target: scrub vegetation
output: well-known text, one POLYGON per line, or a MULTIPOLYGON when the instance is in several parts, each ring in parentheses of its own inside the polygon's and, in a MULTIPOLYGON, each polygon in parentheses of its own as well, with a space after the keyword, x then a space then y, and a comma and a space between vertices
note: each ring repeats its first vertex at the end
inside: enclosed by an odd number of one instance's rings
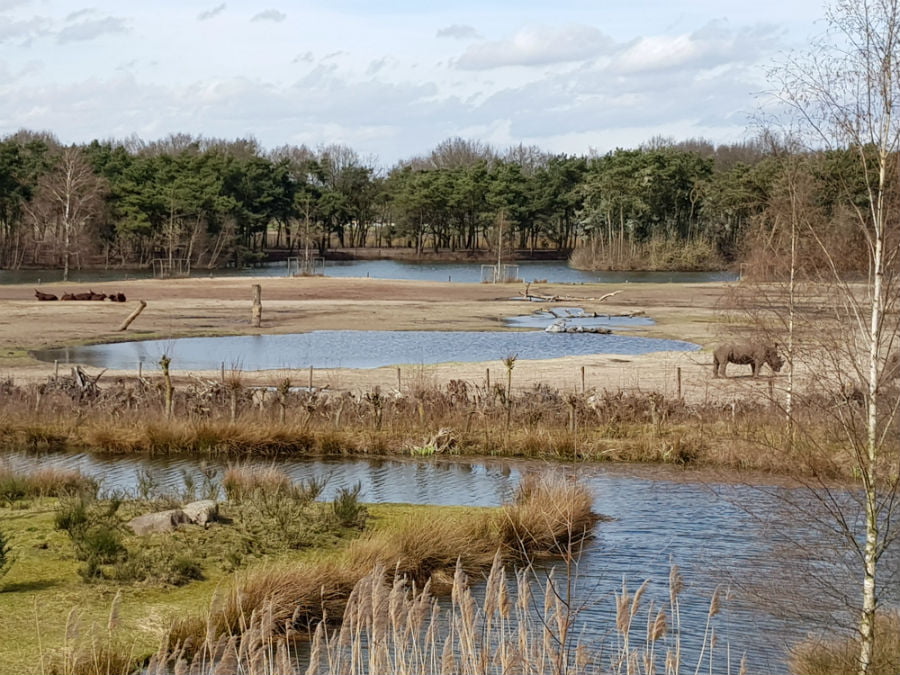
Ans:
MULTIPOLYGON (((202 495, 187 481, 180 494, 160 493, 145 475, 135 495, 98 495, 96 485, 71 472, 68 483, 80 486, 55 497, 21 495, 1 509, 9 574, 0 580, 0 599, 4 636, 0 657, 0 669, 11 672, 129 673, 159 647, 161 637, 183 655, 221 637, 239 639, 264 608, 271 633, 254 639, 311 636, 319 624, 339 618, 355 584, 372 569, 386 569, 442 594, 450 589, 455 566, 475 575, 489 569, 493 560, 528 562, 536 556, 566 556, 590 536, 599 517, 591 511, 592 496, 580 485, 558 476, 528 477, 516 497, 501 509, 446 508, 360 504, 357 489, 342 490, 330 503, 317 500, 324 483, 316 480, 296 485, 280 472, 233 466, 226 474, 222 486, 229 498, 220 505, 220 517, 207 528, 187 524, 173 532, 136 536, 124 524, 134 515, 172 507, 202 495)), ((37 485, 39 476, 26 474, 23 478, 37 485)))
MULTIPOLYGON (((173 417, 165 416, 164 386, 157 380, 145 378, 123 382, 92 397, 52 390, 55 383, 21 386, 7 382, 7 395, 0 399, 0 436, 7 446, 28 450, 72 449, 95 450, 110 454, 176 455, 185 453, 230 458, 342 455, 487 455, 551 459, 645 462, 767 471, 830 478, 853 478, 854 466, 842 451, 840 419, 834 414, 837 409, 852 412, 859 407, 858 394, 840 389, 795 396, 791 415, 797 425, 809 430, 809 436, 796 439, 792 451, 784 452, 785 417, 778 401, 769 398, 764 387, 754 396, 730 401, 689 402, 655 392, 596 391, 564 392, 541 385, 525 390, 508 389, 506 381, 488 387, 454 379, 445 387, 434 385, 402 391, 334 392, 266 391, 262 405, 258 405, 260 389, 242 385, 239 379, 230 379, 227 385, 209 381, 201 391, 194 383, 175 388, 173 417), (42 390, 38 408, 36 390, 42 390)), ((247 488, 235 484, 232 488, 238 493, 247 488)))

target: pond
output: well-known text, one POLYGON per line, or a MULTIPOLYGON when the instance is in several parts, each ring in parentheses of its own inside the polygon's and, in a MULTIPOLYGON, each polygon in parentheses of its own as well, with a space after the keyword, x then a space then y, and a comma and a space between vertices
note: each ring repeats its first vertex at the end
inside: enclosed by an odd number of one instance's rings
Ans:
POLYGON ((139 363, 156 364, 162 355, 168 355, 176 368, 192 370, 216 370, 223 366, 248 371, 277 369, 330 368, 371 368, 399 364, 427 365, 446 362, 476 362, 498 360, 514 354, 521 359, 543 359, 600 353, 629 355, 661 351, 692 351, 700 348, 696 344, 681 341, 620 335, 576 334, 555 334, 542 331, 493 332, 485 331, 342 331, 316 331, 298 334, 169 339, 80 346, 36 351, 33 356, 42 361, 79 364, 109 369, 135 369, 139 363))
MULTIPOLYGON (((518 263, 518 276, 525 281, 541 280, 558 283, 643 283, 647 282, 666 283, 690 283, 737 280, 737 276, 729 272, 590 272, 571 268, 566 261, 523 261, 518 263)), ((327 261, 323 273, 330 277, 368 277, 372 278, 451 282, 481 282, 481 263, 419 263, 388 260, 359 260, 355 261, 327 261)), ((152 278, 151 270, 136 269, 111 269, 107 270, 70 270, 70 281, 84 283, 152 278)), ((237 269, 231 268, 210 270, 194 269, 191 276, 200 277, 259 276, 287 276, 287 263, 273 263, 263 266, 237 269)), ((62 270, 43 269, 39 270, 0 270, 0 284, 29 284, 54 283, 62 281, 62 270)))
MULTIPOLYGON (((802 489, 773 485, 730 484, 735 477, 693 474, 671 467, 582 464, 483 459, 283 459, 274 463, 296 480, 328 477, 325 499, 331 499, 339 488, 361 484, 363 501, 496 506, 511 493, 525 472, 559 469, 577 476, 593 490, 595 510, 613 518, 597 525, 596 536, 578 562, 575 600, 581 607, 576 628, 587 640, 614 636, 615 612, 613 594, 621 591, 624 579, 632 591, 647 578, 647 598, 662 602, 667 596, 667 580, 672 563, 678 565, 687 587, 680 601, 686 671, 694 672, 711 594, 718 584, 723 594, 723 611, 715 620, 718 643, 714 672, 725 672, 725 644, 731 653, 733 673, 738 671, 737 661, 746 653, 749 672, 786 673, 786 650, 809 633, 831 623, 834 600, 815 594, 817 605, 805 604, 812 576, 803 576, 811 567, 828 574, 832 582, 854 590, 856 581, 844 577, 845 571, 825 556, 831 544, 812 524, 811 517, 784 507, 793 501, 808 509, 816 504, 802 489)), ((178 491, 187 473, 200 485, 204 473, 221 479, 227 462, 192 458, 105 458, 87 454, 37 456, 7 452, 0 459, 19 469, 51 465, 69 467, 102 478, 104 488, 136 492, 139 472, 152 477, 162 490, 178 491)), ((897 590, 885 586, 884 602, 897 604, 897 590)), ((271 459, 256 465, 272 466, 271 459)))

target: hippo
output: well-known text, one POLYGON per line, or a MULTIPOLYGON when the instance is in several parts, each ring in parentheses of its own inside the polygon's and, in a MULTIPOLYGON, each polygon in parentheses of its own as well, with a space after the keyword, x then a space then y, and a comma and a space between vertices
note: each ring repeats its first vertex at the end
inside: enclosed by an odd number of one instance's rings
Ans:
POLYGON ((714 377, 726 376, 726 368, 728 363, 732 363, 751 366, 753 378, 757 377, 763 364, 767 363, 774 372, 779 372, 784 362, 778 353, 777 344, 773 343, 756 343, 746 342, 723 344, 716 348, 713 355, 714 377))

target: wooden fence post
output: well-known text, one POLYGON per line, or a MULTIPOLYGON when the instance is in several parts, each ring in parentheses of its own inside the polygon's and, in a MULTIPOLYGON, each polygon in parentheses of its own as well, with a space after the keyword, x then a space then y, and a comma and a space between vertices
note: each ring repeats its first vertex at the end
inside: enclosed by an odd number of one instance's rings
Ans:
POLYGON ((261 300, 261 284, 255 284, 252 286, 253 300, 251 318, 251 326, 259 328, 261 325, 262 305, 261 300))

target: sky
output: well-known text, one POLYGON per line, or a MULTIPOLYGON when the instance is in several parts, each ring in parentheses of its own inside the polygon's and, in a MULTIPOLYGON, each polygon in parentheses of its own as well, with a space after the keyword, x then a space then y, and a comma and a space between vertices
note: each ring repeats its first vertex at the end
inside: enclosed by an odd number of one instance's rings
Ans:
POLYGON ((428 153, 445 139, 459 137, 502 148, 522 144, 555 153, 584 154, 636 146, 654 137, 705 138, 715 143, 739 142, 753 136, 752 125, 768 88, 765 72, 792 50, 809 48, 824 30, 822 0, 454 0, 436 3, 425 0, 200 0, 99 0, 87 3, 59 0, 0 0, 0 137, 25 129, 50 132, 65 144, 136 137, 149 142, 177 133, 223 139, 254 138, 267 150, 284 145, 345 145, 381 167, 428 153))

